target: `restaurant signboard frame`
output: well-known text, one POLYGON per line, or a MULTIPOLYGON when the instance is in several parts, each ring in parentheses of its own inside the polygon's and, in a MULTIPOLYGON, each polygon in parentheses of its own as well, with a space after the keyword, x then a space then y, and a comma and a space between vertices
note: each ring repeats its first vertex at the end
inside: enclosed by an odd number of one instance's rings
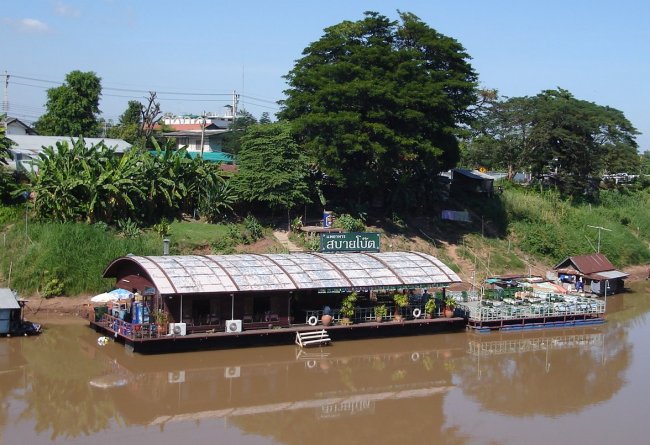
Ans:
POLYGON ((320 242, 320 251, 328 253, 337 252, 380 252, 380 234, 372 232, 352 232, 350 233, 321 233, 320 242))

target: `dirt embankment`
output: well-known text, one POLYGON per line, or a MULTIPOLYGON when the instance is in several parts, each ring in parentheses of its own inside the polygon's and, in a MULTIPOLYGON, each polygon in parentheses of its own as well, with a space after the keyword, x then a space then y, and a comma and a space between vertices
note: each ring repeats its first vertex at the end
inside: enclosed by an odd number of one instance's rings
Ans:
POLYGON ((63 297, 47 298, 33 297, 27 298, 28 302, 25 307, 24 312, 24 318, 33 321, 52 321, 58 319, 68 319, 72 317, 76 317, 80 319, 88 318, 88 316, 93 310, 90 300, 91 296, 83 297, 63 297))
POLYGON ((650 278, 650 264, 646 265, 641 265, 631 266, 623 269, 624 272, 629 274, 628 281, 635 281, 644 280, 650 278))

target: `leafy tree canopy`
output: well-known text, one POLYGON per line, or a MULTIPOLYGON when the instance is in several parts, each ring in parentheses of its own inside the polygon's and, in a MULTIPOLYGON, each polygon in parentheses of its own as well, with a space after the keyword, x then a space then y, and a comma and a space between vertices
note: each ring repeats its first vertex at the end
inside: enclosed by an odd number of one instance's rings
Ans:
POLYGON ((607 170, 606 159, 611 152, 625 153, 628 148, 637 149, 635 138, 637 131, 619 110, 576 99, 565 89, 543 91, 532 99, 534 110, 532 115, 533 123, 530 134, 530 155, 531 169, 533 173, 542 174, 551 169, 556 172, 560 190, 564 195, 577 196, 583 194, 589 178, 598 175, 607 170))
POLYGON ((140 125, 142 121, 143 105, 139 101, 133 100, 129 100, 126 109, 119 119, 119 125, 126 125, 133 124, 140 125))
POLYGON ((640 158, 640 172, 641 174, 650 175, 650 151, 645 150, 642 154, 640 158))
POLYGON ((292 136, 290 126, 284 122, 262 125, 257 125, 250 127, 242 138, 238 164, 239 170, 236 176, 232 179, 234 189, 241 200, 253 203, 264 203, 273 208, 284 208, 289 210, 297 205, 308 202, 307 163, 304 155, 292 136))
MULTIPOLYGON (((0 202, 10 202, 10 194, 16 186, 15 181, 13 177, 4 166, 8 163, 6 159, 10 157, 10 153, 9 150, 13 142, 5 136, 6 130, 4 126, 0 125, 0 202)), ((0 114, 0 123, 7 117, 0 114)))
POLYGON ((35 196, 34 206, 36 214, 39 218, 65 222, 70 221, 102 222, 119 225, 121 221, 132 221, 138 224, 152 224, 164 218, 175 218, 184 213, 191 213, 208 198, 213 213, 223 215, 230 209, 233 199, 220 174, 218 165, 209 163, 199 158, 192 160, 185 150, 161 150, 155 139, 151 142, 156 149, 156 155, 133 149, 118 156, 113 149, 102 144, 88 145, 82 137, 73 142, 57 142, 56 147, 45 147, 37 160, 38 174, 29 174, 31 183, 27 187, 35 196))
POLYGON ((260 117, 259 122, 261 124, 268 124, 272 122, 270 116, 271 115, 267 112, 263 112, 260 117))
POLYGON ((237 116, 229 128, 231 131, 224 135, 222 141, 222 148, 224 152, 237 156, 241 148, 241 138, 245 135, 248 128, 258 123, 255 117, 250 113, 244 109, 237 111, 237 116))
POLYGON ((132 144, 139 144, 144 146, 144 137, 141 130, 142 123, 143 105, 138 101, 134 100, 130 100, 125 111, 120 117, 117 125, 109 129, 108 136, 112 138, 122 139, 132 144))
POLYGON ((504 100, 493 100, 482 112, 473 124, 474 134, 466 143, 463 159, 467 166, 482 165, 493 169, 506 168, 510 176, 518 169, 526 169, 537 175, 553 174, 560 190, 564 195, 578 196, 584 193, 590 178, 605 173, 628 171, 636 172, 640 169, 635 138, 637 131, 620 110, 577 99, 567 90, 559 88, 555 90, 547 90, 533 97, 517 97, 504 100))
POLYGON ((348 197, 363 201, 391 199, 390 205, 413 205, 424 200, 437 173, 455 165, 460 156, 456 134, 458 124, 467 120, 467 107, 475 101, 476 75, 468 61, 469 56, 457 41, 432 29, 413 14, 399 12, 400 23, 374 12, 365 12, 365 19, 355 22, 346 21, 328 28, 319 40, 309 45, 286 77, 289 87, 279 118, 290 120, 301 141, 322 169, 348 197), (405 201, 404 196, 411 198, 413 202, 405 201))
MULTIPOLYGON (((7 164, 6 158, 9 158, 10 154, 9 152, 10 146, 14 143, 6 137, 6 130, 4 126, 0 126, 0 165, 7 164)), ((0 122, 7 116, 0 115, 0 122)))
POLYGON ((532 101, 527 97, 517 97, 504 100, 499 100, 497 95, 488 90, 485 94, 481 93, 485 100, 471 126, 471 136, 465 141, 462 159, 463 165, 474 168, 485 167, 492 169, 503 169, 507 171, 509 180, 513 177, 516 170, 522 167, 527 161, 530 128, 532 124, 532 101))
POLYGON ((99 134, 97 115, 100 114, 99 103, 101 92, 101 79, 93 72, 72 71, 66 77, 65 83, 61 86, 47 90, 46 113, 37 120, 34 126, 38 133, 44 135, 71 136, 75 137, 82 136, 91 137, 99 134))

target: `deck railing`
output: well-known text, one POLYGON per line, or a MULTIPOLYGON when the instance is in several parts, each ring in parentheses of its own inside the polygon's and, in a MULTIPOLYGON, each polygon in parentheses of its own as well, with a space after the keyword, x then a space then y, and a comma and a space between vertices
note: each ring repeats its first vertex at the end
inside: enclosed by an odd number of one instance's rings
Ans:
MULTIPOLYGON (((163 326, 162 331, 157 323, 131 323, 109 314, 104 314, 95 323, 118 335, 131 340, 140 340, 158 338, 167 334, 166 330, 167 326, 163 326)), ((425 318, 424 304, 412 304, 404 307, 387 306, 387 314, 383 317, 384 321, 392 320, 395 315, 395 311, 405 319, 425 318)), ((355 308, 354 314, 351 320, 356 323, 376 321, 375 306, 355 308)), ((253 329, 267 328, 271 325, 276 326, 280 321, 275 320, 271 322, 260 322, 244 323, 244 326, 253 326, 253 329)), ((309 323, 311 317, 315 317, 318 325, 324 310, 306 310, 305 323, 309 323)), ((334 323, 340 323, 344 317, 338 308, 330 311, 334 323)), ((469 309, 459 304, 456 308, 456 316, 466 316, 469 309)), ((432 317, 437 318, 444 316, 442 307, 436 307, 432 317)), ((192 332, 192 327, 188 325, 188 333, 192 332)))
POLYGON ((528 318, 543 318, 565 316, 573 316, 588 315, 599 316, 605 314, 605 307, 604 302, 598 300, 585 298, 577 301, 567 302, 543 302, 526 305, 512 304, 505 303, 498 306, 488 306, 476 305, 469 308, 469 319, 475 321, 491 321, 528 318))
MULTIPOLYGON (((363 322, 372 322, 376 321, 375 310, 375 306, 371 307, 359 307, 355 308, 354 314, 351 320, 356 323, 363 322)), ((398 314, 407 319, 418 318, 422 318, 425 316, 424 305, 410 305, 403 307, 397 308, 398 314), (415 318, 414 312, 417 308, 419 311, 419 316, 415 318)), ((324 310, 306 310, 305 323, 309 323, 310 318, 314 316, 319 323, 324 310)), ((335 323, 340 323, 343 318, 339 309, 334 309, 329 312, 335 323)), ((386 306, 387 313, 381 320, 390 320, 394 318, 395 310, 395 306, 386 306)), ((443 308, 437 307, 433 314, 433 317, 439 317, 443 316, 443 308)))
POLYGON ((114 316, 104 314, 98 323, 107 329, 117 334, 132 340, 156 338, 160 335, 157 323, 131 323, 114 316))

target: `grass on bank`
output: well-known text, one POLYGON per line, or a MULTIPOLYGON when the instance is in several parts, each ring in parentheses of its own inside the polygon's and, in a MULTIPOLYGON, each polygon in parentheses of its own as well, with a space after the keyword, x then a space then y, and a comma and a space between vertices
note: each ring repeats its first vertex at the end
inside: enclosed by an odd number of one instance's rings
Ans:
POLYGON ((173 245, 177 253, 183 253, 190 252, 195 249, 211 245, 216 241, 228 235, 228 225, 224 224, 209 224, 192 221, 173 221, 170 226, 170 233, 168 237, 173 245))
POLYGON ((5 253, 0 256, 0 265, 4 281, 23 293, 45 296, 66 295, 77 295, 92 292, 99 292, 110 289, 112 281, 101 278, 102 272, 113 259, 131 253, 142 255, 161 254, 161 240, 156 234, 145 234, 141 236, 129 238, 120 237, 98 226, 75 223, 28 223, 26 228, 23 221, 14 223, 6 232, 6 244, 3 249, 5 253))
MULTIPOLYGON (((450 231, 457 254, 431 239, 425 240, 417 233, 382 233, 382 250, 420 250, 435 255, 457 272, 462 268, 466 278, 474 269, 477 281, 485 274, 528 272, 531 264, 553 265, 568 256, 594 253, 597 248, 599 231, 588 226, 600 226, 612 231, 601 231, 600 250, 617 268, 650 262, 650 190, 602 190, 600 205, 576 204, 561 200, 556 194, 517 187, 509 187, 494 199, 463 203, 472 211, 474 224, 450 231), (482 218, 492 228, 483 233, 482 218)), ((113 281, 100 278, 103 270, 113 259, 131 253, 142 255, 162 255, 162 237, 154 231, 146 231, 136 237, 125 237, 97 225, 33 222, 25 217, 25 207, 0 207, 0 282, 6 287, 11 272, 11 286, 24 295, 73 295, 99 293, 110 288, 113 281)), ((172 254, 206 253, 225 254, 244 250, 256 242, 271 236, 270 229, 261 226, 254 218, 249 217, 239 224, 207 224, 195 221, 172 222, 168 236, 172 254)), ((305 247, 317 248, 315 240, 305 247)), ((544 271, 533 270, 537 275, 544 271)))
MULTIPOLYGON (((25 219, 23 210, 15 207, 0 207, 0 242, 2 246, 0 258, 0 282, 13 288, 25 295, 53 296, 64 295, 71 296, 98 293, 111 289, 114 280, 101 278, 103 272, 112 260, 130 253, 138 255, 161 255, 163 251, 162 237, 153 230, 141 231, 139 235, 126 237, 101 225, 89 225, 81 223, 65 223, 35 222, 25 219)), ((234 253, 236 246, 249 244, 263 237, 267 231, 255 220, 248 217, 242 224, 208 224, 192 221, 173 222, 168 233, 171 254, 187 254, 199 251, 203 253, 234 253)))
POLYGON ((625 191, 609 190, 601 191, 601 205, 583 204, 575 205, 561 199, 553 193, 539 193, 523 189, 506 190, 502 197, 510 223, 508 227, 509 236, 516 244, 519 249, 540 258, 547 258, 553 262, 558 262, 568 256, 593 253, 598 250, 599 230, 593 227, 603 227, 607 230, 600 230, 600 252, 607 256, 610 261, 618 267, 644 263, 650 261, 650 195, 647 190, 631 194, 625 191))

